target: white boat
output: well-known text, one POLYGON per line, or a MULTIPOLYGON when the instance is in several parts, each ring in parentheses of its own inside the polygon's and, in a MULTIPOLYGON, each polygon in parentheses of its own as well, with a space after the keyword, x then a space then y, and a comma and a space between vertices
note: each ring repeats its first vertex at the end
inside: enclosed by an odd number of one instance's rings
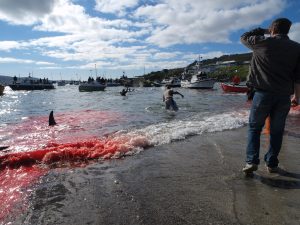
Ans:
POLYGON ((190 81, 188 80, 182 80, 181 83, 181 87, 193 89, 211 89, 213 88, 216 81, 216 80, 212 78, 208 78, 206 74, 205 73, 201 74, 202 73, 193 75, 190 81))
POLYGON ((181 87, 181 80, 175 77, 169 77, 171 78, 162 80, 161 84, 162 84, 166 86, 175 87, 181 87))
POLYGON ((85 92, 100 91, 104 91, 106 87, 106 85, 104 84, 102 84, 96 81, 90 81, 92 82, 83 83, 79 84, 79 91, 81 92, 85 92))
POLYGON ((211 89, 213 88, 216 81, 214 78, 209 78, 206 73, 200 70, 200 58, 199 60, 193 68, 188 70, 186 69, 182 74, 182 76, 181 87, 193 89, 211 89), (192 76, 190 80, 186 79, 186 77, 189 77, 192 76))

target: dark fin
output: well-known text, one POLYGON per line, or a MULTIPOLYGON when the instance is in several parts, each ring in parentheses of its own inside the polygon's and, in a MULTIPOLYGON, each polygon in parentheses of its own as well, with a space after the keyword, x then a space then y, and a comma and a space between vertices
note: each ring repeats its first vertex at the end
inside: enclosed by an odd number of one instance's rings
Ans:
POLYGON ((0 146, 0 151, 3 150, 7 149, 8 148, 10 147, 8 146, 0 146))
POLYGON ((57 124, 56 123, 53 115, 53 111, 51 111, 49 117, 49 126, 53 126, 57 124))

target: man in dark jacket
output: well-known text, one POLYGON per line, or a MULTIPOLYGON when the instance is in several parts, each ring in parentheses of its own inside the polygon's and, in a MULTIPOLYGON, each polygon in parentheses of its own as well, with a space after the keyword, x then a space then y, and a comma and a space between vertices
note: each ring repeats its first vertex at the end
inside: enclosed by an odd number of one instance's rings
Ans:
POLYGON ((299 99, 300 75, 300 44, 289 39, 288 34, 291 25, 291 21, 285 18, 280 18, 273 21, 269 29, 257 28, 245 33, 241 37, 241 42, 247 47, 253 51, 253 54, 247 84, 249 87, 253 88, 255 92, 249 118, 248 141, 246 155, 246 165, 242 170, 247 174, 257 170, 259 162, 260 138, 261 131, 264 125, 266 118, 270 116, 271 127, 270 130, 270 143, 268 151, 265 155, 264 159, 269 172, 277 172, 279 163, 278 159, 278 155, 281 148, 286 118, 290 109, 291 103, 290 97, 294 92, 299 99), (265 34, 269 34, 269 37, 265 37, 265 34))

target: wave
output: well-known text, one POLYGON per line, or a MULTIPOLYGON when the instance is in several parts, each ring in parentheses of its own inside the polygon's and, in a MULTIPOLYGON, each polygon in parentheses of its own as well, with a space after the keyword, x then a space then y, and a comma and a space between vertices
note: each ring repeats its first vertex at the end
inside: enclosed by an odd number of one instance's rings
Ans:
POLYGON ((87 139, 83 141, 79 141, 68 143, 60 143, 50 142, 42 149, 31 151, 25 151, 7 154, 0 156, 0 165, 3 167, 14 167, 24 165, 29 165, 41 163, 46 164, 59 163, 57 162, 64 163, 70 161, 82 161, 94 159, 103 159, 118 158, 125 155, 131 155, 151 146, 166 144, 176 140, 182 140, 189 136, 210 132, 217 132, 241 127, 246 125, 247 121, 247 111, 240 111, 220 114, 199 118, 199 115, 193 117, 188 120, 175 120, 168 122, 154 124, 139 129, 123 130, 116 132, 105 137, 87 139))

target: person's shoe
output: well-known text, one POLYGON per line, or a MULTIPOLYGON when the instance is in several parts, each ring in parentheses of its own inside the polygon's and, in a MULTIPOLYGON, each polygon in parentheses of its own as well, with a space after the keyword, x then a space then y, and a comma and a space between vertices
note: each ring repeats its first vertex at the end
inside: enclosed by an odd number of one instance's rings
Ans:
POLYGON ((278 173, 279 171, 279 167, 272 167, 266 166, 268 172, 271 173, 278 173))
POLYGON ((252 173, 258 169, 258 165, 256 164, 250 164, 248 162, 242 170, 244 173, 248 174, 252 173))

